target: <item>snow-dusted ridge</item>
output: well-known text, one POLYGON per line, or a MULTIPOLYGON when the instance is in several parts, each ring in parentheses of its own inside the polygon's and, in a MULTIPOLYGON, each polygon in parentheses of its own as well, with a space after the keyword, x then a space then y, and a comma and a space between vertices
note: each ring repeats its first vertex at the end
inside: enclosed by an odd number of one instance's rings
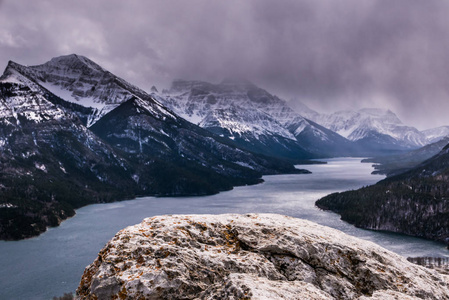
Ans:
POLYGON ((388 110, 370 108, 367 108, 356 111, 341 111, 328 115, 321 115, 316 121, 320 124, 332 130, 353 141, 356 141, 365 138, 370 132, 374 132, 392 137, 400 143, 412 147, 418 147, 426 144, 425 136, 416 129, 416 128, 404 125, 392 111, 388 110))
POLYGON ((235 80, 227 79, 218 84, 214 84, 206 82, 177 80, 173 82, 171 88, 163 93, 154 92, 151 94, 163 104, 184 118, 210 131, 229 138, 254 151, 262 152, 270 148, 279 150, 264 154, 284 156, 291 158, 321 156, 331 155, 338 152, 342 145, 346 146, 350 142, 338 135, 304 118, 289 107, 285 101, 246 80, 235 80))
MULTIPOLYGON (((151 102, 155 103, 154 110, 159 113, 172 115, 165 108, 158 104, 144 91, 109 72, 94 62, 83 56, 73 54, 54 58, 48 62, 40 65, 26 67, 10 61, 9 68, 14 72, 23 74, 25 78, 33 84, 43 87, 55 95, 67 101, 81 105, 85 107, 91 107, 95 109, 93 113, 89 116, 87 124, 88 127, 94 124, 102 117, 122 103, 133 97, 136 97, 151 102)), ((13 76, 11 80, 19 80, 13 76)))
POLYGON ((382 143, 390 143, 397 146, 405 148, 418 148, 437 141, 449 134, 449 127, 445 126, 427 130, 421 131, 411 126, 405 125, 391 110, 378 108, 366 108, 358 110, 348 110, 340 111, 330 114, 321 114, 311 109, 302 103, 292 103, 292 107, 298 112, 306 116, 311 120, 335 132, 352 141, 362 141, 365 139, 371 139, 371 141, 382 143))
POLYGON ((38 235, 46 230, 47 226, 57 226, 61 221, 74 214, 74 209, 86 204, 132 198, 136 195, 179 196, 214 194, 241 185, 260 183, 264 174, 301 173, 306 171, 296 169, 290 162, 249 152, 181 118, 145 92, 110 73, 84 57, 75 54, 56 58, 42 65, 27 67, 10 61, 0 80, 0 165, 3 186, 0 190, 0 199, 17 207, 14 214, 7 214, 0 227, 0 239, 13 240, 38 235))
POLYGON ((441 126, 439 127, 430 129, 422 131, 422 132, 426 137, 428 144, 436 142, 440 140, 444 137, 445 137, 449 136, 449 126, 441 126))
POLYGON ((186 119, 203 127, 215 126, 216 124, 230 132, 232 136, 250 133, 257 137, 261 135, 276 135, 295 140, 295 136, 286 128, 292 121, 307 123, 307 121, 288 107, 282 100, 257 87, 248 81, 237 81, 225 80, 218 85, 199 81, 185 81, 179 80, 174 82, 168 93, 159 96, 162 102, 186 119))
POLYGON ((19 114, 29 120, 37 123, 50 120, 58 120, 71 117, 67 113, 46 99, 44 90, 37 84, 22 74, 18 65, 10 61, 4 73, 0 78, 0 83, 5 83, 10 84, 9 90, 10 96, 0 98, 0 118, 3 122, 10 123, 8 122, 19 123, 19 114))

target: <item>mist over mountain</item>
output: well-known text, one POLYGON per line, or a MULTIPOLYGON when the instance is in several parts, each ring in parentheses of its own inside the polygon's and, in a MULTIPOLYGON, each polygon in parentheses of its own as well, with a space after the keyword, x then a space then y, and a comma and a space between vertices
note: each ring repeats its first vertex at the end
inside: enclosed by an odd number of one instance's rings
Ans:
POLYGON ((420 130, 447 125, 445 111, 449 111, 447 75, 448 64, 447 47, 449 5, 444 1, 418 1, 398 0, 392 3, 376 0, 366 3, 355 0, 332 1, 286 0, 281 7, 269 1, 261 0, 214 2, 198 0, 195 5, 189 2, 134 1, 130 3, 112 0, 64 2, 48 0, 45 5, 23 0, 5 0, 0 2, 0 60, 5 67, 8 59, 31 65, 65 53, 78 53, 90 58, 120 77, 148 91, 153 84, 161 88, 168 87, 174 78, 218 82, 226 77, 244 77, 284 99, 295 98, 326 114, 342 110, 357 110, 367 107, 377 107, 389 109, 396 113, 403 122, 420 130))
POLYGON ((170 90, 155 96, 161 102, 186 119, 210 131, 233 140, 241 146, 249 150, 269 155, 295 159, 345 155, 351 152, 351 143, 341 136, 306 119, 291 109, 286 102, 248 81, 226 79, 218 84, 195 81, 175 81, 170 90))
POLYGON ((118 77, 84 56, 73 54, 54 58, 43 65, 26 66, 10 61, 0 80, 1 129, 0 136, 2 178, 2 197, 0 234, 3 239, 16 239, 39 234, 48 226, 54 226, 73 214, 75 208, 91 203, 114 201, 142 195, 172 196, 213 194, 239 185, 260 183, 263 174, 304 173, 308 171, 295 169, 292 164, 312 158, 377 154, 384 155, 416 148, 447 133, 443 128, 424 133, 403 124, 392 111, 377 109, 365 109, 354 112, 339 112, 326 116, 307 109, 309 120, 291 108, 287 102, 246 80, 227 79, 218 84, 196 81, 175 81, 170 90, 161 92, 154 88, 148 93, 118 77))
POLYGON ((296 101, 292 105, 297 112, 306 116, 310 119, 352 141, 357 145, 363 148, 377 149, 381 152, 399 151, 410 150, 419 148, 429 144, 437 142, 449 134, 447 126, 421 131, 411 126, 406 125, 399 119, 395 113, 390 110, 377 108, 365 108, 357 110, 340 111, 330 114, 321 114, 311 109, 301 102, 296 101))
POLYGON ((109 0, 46 1, 0 0, 0 81, 0 240, 12 241, 35 237, 75 215, 82 206, 141 198, 137 201, 94 206, 79 211, 80 216, 58 229, 31 241, 3 242, 0 299, 51 298, 53 290, 74 289, 72 277, 87 254, 97 257, 83 275, 76 298, 121 298, 230 298, 304 298, 379 299, 408 297, 443 298, 448 294, 449 277, 411 264, 384 250, 310 223, 304 232, 296 230, 306 223, 281 216, 259 216, 251 213, 260 211, 312 218, 383 244, 404 255, 411 253, 419 263, 440 262, 423 256, 443 255, 449 239, 449 0, 397 0, 393 1, 327 0, 244 0, 211 1, 109 0), (155 214, 187 214, 180 217, 157 217, 121 231, 102 251, 90 251, 108 239, 114 226, 155 214), (228 212, 233 215, 217 216, 191 215, 228 212), (380 177, 369 175, 373 171, 387 177, 368 187, 380 177), (353 226, 387 233, 358 231, 353 226))
POLYGON ((374 170, 372 174, 384 174, 388 176, 398 175, 407 171, 413 168, 436 155, 449 144, 449 136, 445 136, 436 142, 429 144, 415 150, 403 153, 396 155, 385 156, 363 159, 361 162, 374 163, 375 172, 374 170))
POLYGON ((142 195, 172 196, 213 194, 239 185, 260 183, 262 174, 293 173, 307 172, 295 168, 288 162, 256 154, 240 149, 230 140, 223 139, 183 119, 165 107, 145 92, 110 73, 85 57, 77 55, 70 55, 55 58, 43 65, 28 67, 10 61, 0 80, 0 104, 2 109, 0 117, 0 158, 1 174, 0 239, 18 239, 35 235, 45 231, 47 226, 55 226, 74 213, 74 209, 90 203, 116 201, 142 195))

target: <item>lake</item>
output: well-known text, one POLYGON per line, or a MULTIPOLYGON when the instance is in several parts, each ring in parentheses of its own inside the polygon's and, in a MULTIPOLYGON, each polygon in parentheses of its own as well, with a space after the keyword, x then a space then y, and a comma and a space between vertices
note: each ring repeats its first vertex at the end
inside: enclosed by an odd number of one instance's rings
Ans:
POLYGON ((311 174, 264 176, 265 182, 259 185, 238 187, 230 191, 211 196, 172 198, 145 197, 133 200, 104 204, 91 205, 77 210, 76 216, 64 222, 58 228, 51 228, 45 233, 38 237, 21 241, 11 242, 0 241, 0 299, 50 299, 55 296, 61 296, 66 292, 74 292, 77 287, 84 268, 94 260, 100 250, 121 228, 141 222, 142 218, 164 214, 208 214, 257 212, 262 213, 277 213, 305 219, 338 229, 353 236, 372 241, 403 256, 432 256, 449 257, 449 252, 443 244, 397 234, 369 231, 356 228, 340 220, 337 214, 320 210, 314 206, 316 200, 330 193, 352 189, 372 184, 382 179, 382 175, 370 175, 373 169, 370 164, 362 164, 359 158, 339 158, 326 160, 327 165, 311 165, 301 166, 313 172, 311 174))

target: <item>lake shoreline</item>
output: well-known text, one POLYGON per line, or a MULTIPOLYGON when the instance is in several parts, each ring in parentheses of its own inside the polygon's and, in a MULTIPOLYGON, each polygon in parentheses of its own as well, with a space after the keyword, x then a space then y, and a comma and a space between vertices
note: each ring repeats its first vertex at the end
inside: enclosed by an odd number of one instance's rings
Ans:
POLYGON ((264 183, 255 185, 235 187, 233 190, 206 197, 169 197, 165 198, 145 197, 110 203, 89 205, 76 210, 76 216, 65 221, 58 227, 50 228, 43 234, 34 238, 18 241, 0 241, 0 263, 3 267, 0 271, 0 299, 50 299, 76 289, 85 267, 97 257, 98 253, 115 234, 125 227, 139 223, 145 218, 158 215, 177 214, 275 213, 312 221, 376 243, 405 257, 414 256, 447 256, 447 250, 439 244, 420 239, 359 229, 340 220, 337 214, 322 211, 313 205, 317 199, 333 192, 341 191, 375 183, 384 176, 371 175, 372 167, 366 164, 361 164, 359 158, 337 158, 328 160, 328 164, 308 165, 313 174, 301 175, 271 175, 263 176, 264 183))

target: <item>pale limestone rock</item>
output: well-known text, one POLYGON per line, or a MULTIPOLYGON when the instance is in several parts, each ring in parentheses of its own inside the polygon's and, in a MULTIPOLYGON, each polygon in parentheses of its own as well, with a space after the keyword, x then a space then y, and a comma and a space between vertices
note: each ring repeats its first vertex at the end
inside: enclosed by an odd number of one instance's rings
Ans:
POLYGON ((123 229, 102 249, 94 263, 86 268, 77 292, 79 299, 284 299, 449 299, 449 277, 409 262, 404 258, 369 242, 349 236, 339 231, 307 221, 273 214, 250 214, 244 215, 229 214, 225 215, 175 215, 147 218, 140 224, 123 229))

